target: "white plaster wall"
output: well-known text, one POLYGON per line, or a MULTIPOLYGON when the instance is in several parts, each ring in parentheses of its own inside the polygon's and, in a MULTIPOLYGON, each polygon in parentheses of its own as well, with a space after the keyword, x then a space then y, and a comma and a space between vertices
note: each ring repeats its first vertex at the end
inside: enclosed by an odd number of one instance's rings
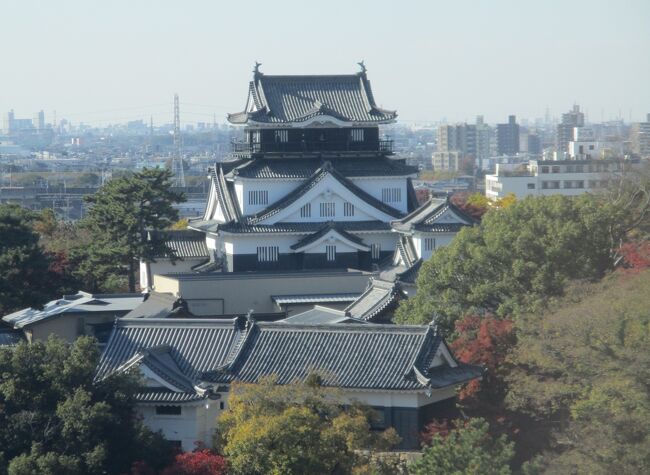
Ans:
MULTIPOLYGON (((154 405, 137 405, 137 411, 142 417, 145 425, 154 431, 160 430, 167 440, 180 440, 184 451, 190 451, 194 449, 198 440, 209 446, 220 415, 227 409, 228 393, 221 393, 221 400, 206 400, 199 403, 182 404, 181 415, 156 415, 154 405), (220 402, 224 402, 224 409, 221 409, 220 402)), ((356 401, 372 406, 416 408, 447 399, 455 396, 456 392, 454 387, 432 391, 429 397, 425 391, 402 392, 398 391, 365 391, 341 390, 341 401, 346 404, 356 401)))
MULTIPOLYGON (((330 175, 323 179, 313 188, 307 192, 300 199, 271 217, 261 222, 261 224, 273 224, 284 221, 288 221, 288 216, 298 212, 305 203, 316 201, 317 202, 329 202, 338 197, 341 201, 347 201, 353 203, 358 210, 376 219, 387 222, 395 218, 376 209, 360 199, 333 177, 330 175)), ((343 209, 342 204, 336 208, 337 216, 324 218, 320 217, 318 205, 312 205, 312 217, 300 221, 328 221, 334 219, 338 220, 343 219, 343 209)), ((378 193, 381 197, 381 188, 378 193)), ((395 209, 400 209, 396 205, 395 209)))
MULTIPOLYGON (((252 236, 244 235, 223 235, 223 239, 227 253, 232 255, 241 254, 256 254, 258 246, 279 246, 279 253, 294 253, 290 246, 296 243, 306 235, 271 235, 256 235, 252 236)), ((373 243, 380 243, 382 251, 394 251, 398 237, 395 233, 388 231, 384 233, 351 233, 363 239, 364 244, 369 246, 373 243)), ((324 247, 327 243, 323 243, 321 251, 308 250, 310 252, 325 252, 324 247)), ((342 245, 338 240, 338 245, 342 245)))
POLYGON ((208 249, 214 250, 218 250, 219 248, 218 237, 214 235, 206 234, 206 245, 208 249))
POLYGON ((248 235, 244 234, 240 235, 230 235, 224 234, 223 239, 227 254, 233 255, 244 254, 257 254, 257 246, 279 246, 279 253, 289 253, 294 251, 289 247, 294 244, 305 235, 248 235))
POLYGON ((283 198, 307 180, 285 180, 275 179, 271 180, 247 179, 236 178, 235 181, 235 188, 238 201, 243 215, 249 215, 254 214, 265 209, 269 206, 283 198), (266 190, 268 193, 268 203, 264 204, 252 205, 248 203, 249 191, 254 191, 257 190, 266 190))
POLYGON ((352 178, 353 183, 377 199, 381 201, 382 197, 382 189, 387 188, 397 188, 401 189, 401 202, 387 203, 387 204, 396 209, 406 213, 408 208, 407 203, 407 177, 398 177, 394 178, 352 178))
POLYGON ((137 405, 138 412, 142 415, 144 424, 154 431, 160 430, 166 439, 171 440, 180 440, 184 451, 191 451, 195 447, 195 443, 199 438, 201 431, 198 423, 198 419, 201 415, 199 411, 205 410, 200 406, 186 404, 182 406, 181 415, 156 415, 155 406, 151 406, 137 405))
POLYGON ((328 198, 324 194, 320 194, 310 201, 311 207, 311 217, 301 217, 300 212, 300 208, 308 202, 301 202, 300 206, 293 212, 284 217, 281 222, 312 222, 343 221, 363 221, 374 220, 377 218, 363 210, 368 207, 365 203, 361 204, 360 200, 350 201, 332 193, 328 198), (320 217, 320 203, 324 202, 331 203, 335 203, 335 215, 332 217, 320 217), (354 216, 344 216, 344 203, 349 202, 355 205, 354 216))

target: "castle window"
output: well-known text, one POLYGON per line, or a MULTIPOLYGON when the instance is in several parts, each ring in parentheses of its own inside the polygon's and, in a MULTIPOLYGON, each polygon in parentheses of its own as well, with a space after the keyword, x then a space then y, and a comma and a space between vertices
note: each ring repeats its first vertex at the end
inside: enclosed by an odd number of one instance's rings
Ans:
POLYGON ((351 129, 350 132, 350 137, 352 142, 363 142, 364 140, 364 130, 362 129, 351 129))
POLYGON ((275 130, 274 133, 274 138, 275 142, 286 143, 288 142, 288 130, 275 130))
POLYGON ((380 258, 381 252, 381 248, 380 244, 371 244, 371 256, 373 260, 377 260, 380 258))
POLYGON ((344 205, 344 216, 354 216, 354 214, 355 208, 353 204, 348 202, 345 202, 344 205))
POLYGON ((327 245, 326 248, 326 257, 327 261, 332 262, 336 260, 336 246, 334 245, 327 245))
POLYGON ((279 257, 279 246, 261 246, 257 248, 257 258, 258 262, 277 262, 279 257))
POLYGON ((382 202, 387 203, 392 203, 401 202, 401 188, 383 188, 382 191, 382 202))
POLYGON ((311 217, 311 205, 312 204, 308 203, 304 205, 303 205, 300 210, 300 217, 303 218, 307 218, 311 217))
POLYGON ((335 203, 333 202, 323 202, 325 203, 320 203, 320 217, 335 217, 335 203))
POLYGON ((249 205, 264 205, 268 204, 268 190, 250 190, 249 193, 249 205))
POLYGON ((432 251, 436 249, 436 245, 435 238, 424 238, 424 250, 427 251, 432 251))

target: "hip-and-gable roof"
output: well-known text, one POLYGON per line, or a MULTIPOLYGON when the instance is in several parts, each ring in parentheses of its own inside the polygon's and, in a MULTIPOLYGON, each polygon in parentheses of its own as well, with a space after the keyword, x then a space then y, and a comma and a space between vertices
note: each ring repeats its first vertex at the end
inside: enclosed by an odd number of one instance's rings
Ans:
POLYGON ((228 122, 235 124, 245 124, 258 123, 279 124, 300 123, 319 116, 331 117, 343 122, 380 124, 394 122, 397 116, 396 112, 383 109, 376 104, 365 70, 357 74, 337 75, 266 75, 256 71, 254 78, 250 83, 246 107, 244 111, 228 115, 228 122))

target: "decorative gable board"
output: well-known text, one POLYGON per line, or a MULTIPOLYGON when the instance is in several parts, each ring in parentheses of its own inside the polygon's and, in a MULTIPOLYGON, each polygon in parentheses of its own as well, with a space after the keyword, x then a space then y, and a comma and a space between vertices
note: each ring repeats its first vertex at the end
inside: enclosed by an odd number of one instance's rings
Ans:
POLYGON ((455 223, 471 225, 472 223, 468 220, 452 210, 451 208, 447 208, 441 215, 434 219, 428 224, 439 223, 455 223))
POLYGON ((326 252, 326 246, 336 245, 336 252, 345 252, 368 251, 370 250, 369 246, 351 241, 334 229, 332 229, 319 239, 302 247, 295 249, 295 252, 318 253, 322 253, 326 252))
MULTIPOLYGON (((259 222, 258 224, 274 224, 280 222, 296 222, 289 219, 290 216, 300 213, 300 208, 307 203, 312 203, 312 216, 317 215, 309 219, 302 219, 299 221, 313 222, 334 220, 339 221, 344 219, 342 205, 340 207, 340 214, 337 208, 337 215, 333 217, 319 217, 320 202, 330 202, 332 197, 337 197, 341 200, 350 202, 362 213, 366 216, 365 220, 371 219, 386 222, 393 220, 394 218, 368 204, 343 185, 335 178, 329 174, 328 175, 297 200, 282 210, 265 220, 259 222)), ((363 220, 352 216, 350 220, 363 220)))
POLYGON ((175 391, 182 391, 178 388, 177 388, 159 376, 154 372, 147 367, 146 364, 140 364, 139 367, 140 372, 143 376, 146 387, 165 388, 175 391))

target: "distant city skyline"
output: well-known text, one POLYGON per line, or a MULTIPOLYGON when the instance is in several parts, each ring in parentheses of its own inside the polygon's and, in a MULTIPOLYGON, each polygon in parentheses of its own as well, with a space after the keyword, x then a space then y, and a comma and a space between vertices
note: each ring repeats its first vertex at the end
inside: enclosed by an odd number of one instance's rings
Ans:
POLYGON ((254 61, 260 61, 265 74, 355 73, 358 61, 364 59, 377 100, 385 108, 398 110, 400 122, 473 122, 478 114, 491 124, 507 122, 508 115, 531 120, 549 115, 556 118, 578 103, 591 123, 621 118, 627 121, 643 121, 650 110, 650 4, 647 0, 547 2, 504 1, 478 2, 372 1, 311 3, 286 1, 221 4, 207 1, 114 2, 10 0, 3 5, 3 76, 0 82, 0 113, 13 109, 17 118, 31 119, 43 109, 46 122, 63 118, 92 125, 152 119, 156 125, 172 122, 173 93, 180 94, 182 123, 225 121, 226 113, 242 110, 254 61))

